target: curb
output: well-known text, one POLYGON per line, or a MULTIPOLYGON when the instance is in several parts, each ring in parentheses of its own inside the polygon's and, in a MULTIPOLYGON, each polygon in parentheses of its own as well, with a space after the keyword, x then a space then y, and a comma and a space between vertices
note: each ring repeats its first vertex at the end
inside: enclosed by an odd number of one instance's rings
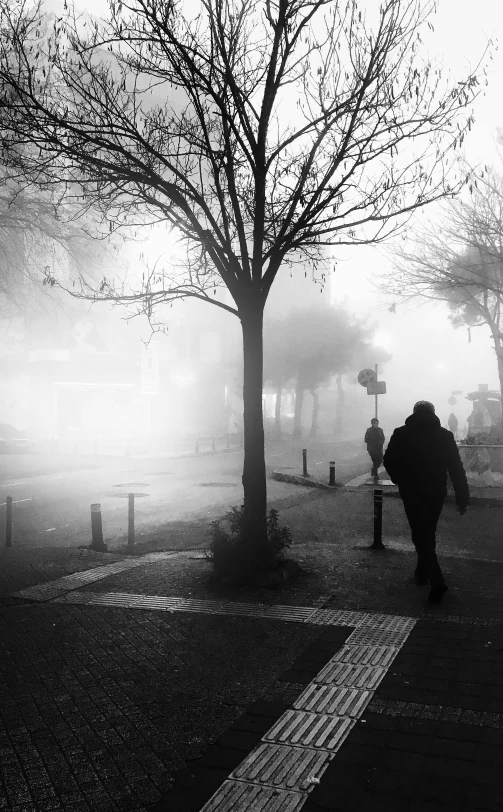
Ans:
POLYGON ((301 485, 312 488, 313 487, 323 489, 330 491, 334 491, 338 488, 344 487, 342 483, 336 483, 332 486, 311 478, 298 475, 285 474, 277 471, 273 471, 271 477, 273 479, 280 481, 301 485))
MULTIPOLYGON (((333 486, 318 481, 305 476, 287 474, 277 471, 273 471, 271 478, 276 480, 311 488, 317 488, 332 491, 343 490, 349 492, 363 492, 372 493, 375 487, 380 487, 377 483, 373 485, 347 486, 343 483, 337 483, 333 486)), ((470 492, 470 504, 492 507, 503 507, 503 495, 478 494, 472 489, 470 492)), ((396 486, 381 486, 384 496, 388 497, 401 498, 396 486)), ((455 503, 455 498, 453 493, 448 493, 444 501, 450 503, 455 503)))

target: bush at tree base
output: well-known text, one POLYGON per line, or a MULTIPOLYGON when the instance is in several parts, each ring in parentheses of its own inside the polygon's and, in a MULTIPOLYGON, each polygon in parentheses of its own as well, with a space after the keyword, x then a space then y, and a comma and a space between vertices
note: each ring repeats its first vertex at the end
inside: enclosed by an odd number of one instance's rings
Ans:
POLYGON ((211 523, 212 538, 209 549, 205 551, 206 557, 213 565, 215 575, 231 580, 244 580, 255 573, 274 569, 278 563, 284 559, 284 552, 292 543, 291 531, 286 525, 280 526, 278 519, 278 511, 271 509, 267 518, 267 544, 259 549, 253 547, 249 543, 244 522, 244 505, 233 507, 222 520, 216 520, 211 523), (223 522, 227 523, 227 528, 222 526, 223 522))

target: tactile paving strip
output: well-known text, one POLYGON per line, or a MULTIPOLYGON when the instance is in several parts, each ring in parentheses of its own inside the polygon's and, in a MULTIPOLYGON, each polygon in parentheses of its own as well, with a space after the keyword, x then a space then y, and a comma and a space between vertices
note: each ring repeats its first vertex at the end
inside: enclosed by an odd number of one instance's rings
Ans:
POLYGON ((312 607, 272 606, 259 604, 224 602, 171 597, 142 595, 114 592, 107 593, 93 592, 88 591, 67 593, 55 598, 55 602, 115 606, 123 608, 138 608, 158 610, 181 611, 232 616, 242 616, 267 618, 299 622, 304 622, 312 611, 312 607))
POLYGON ((293 703, 294 708, 321 714, 330 714, 357 719, 373 697, 373 691, 311 683, 293 703))
POLYGON ((50 582, 29 587, 14 593, 14 597, 20 597, 40 601, 50 600, 54 597, 63 593, 77 589, 88 584, 126 570, 145 565, 169 558, 175 557, 178 553, 168 552, 161 552, 150 554, 133 559, 129 559, 102 566, 65 576, 50 582))
POLYGON ((229 778, 200 812, 298 812, 303 807, 307 794, 319 781, 328 764, 374 697, 374 691, 415 624, 417 619, 386 615, 326 610, 317 610, 304 621, 328 625, 358 625, 345 644, 315 678, 293 702, 293 709, 287 711, 262 738, 262 743, 234 770, 229 778), (240 786, 253 786, 248 792, 240 786), (319 762, 315 759, 316 754, 323 757, 319 762), (276 789, 276 794, 270 795, 272 788, 276 789))
POLYGON ((368 615, 365 613, 354 611, 327 609, 318 609, 308 620, 309 623, 324 625, 333 625, 356 626, 360 624, 368 615))
POLYGON ((286 711, 267 733, 262 737, 262 741, 268 741, 280 744, 298 745, 304 748, 311 748, 327 750, 331 752, 336 752, 338 748, 355 722, 354 720, 333 715, 319 714, 296 709, 286 711))
POLYGON ((305 794, 274 789, 266 786, 245 783, 240 781, 226 780, 200 811, 203 812, 299 812, 304 804, 306 799, 305 794))
POLYGON ((374 646, 381 645, 395 647, 401 647, 409 635, 409 630, 401 631, 389 631, 381 629, 374 629, 371 627, 358 627, 346 640, 344 645, 363 645, 374 646))
POLYGON ((261 744, 245 758, 231 774, 228 778, 252 783, 266 785, 276 789, 308 791, 321 776, 334 755, 326 750, 318 750, 266 742, 261 744))
POLYGON ((123 608, 141 608, 154 609, 162 611, 174 611, 182 599, 180 598, 171 598, 159 596, 146 596, 141 594, 121 593, 80 592, 82 593, 68 593, 59 597, 54 600, 55 603, 80 604, 87 605, 113 606, 123 608))
POLYGON ((364 628, 380 629, 388 631, 405 631, 410 632, 416 623, 416 619, 407 617, 396 616, 380 614, 367 614, 357 626, 359 629, 364 628))
POLYGON ((397 717, 403 717, 439 720, 443 722, 452 722, 503 729, 503 713, 496 713, 445 706, 402 701, 375 697, 369 705, 369 711, 376 713, 389 715, 397 717))
POLYGON ((356 665, 349 663, 334 662, 330 661, 316 676, 314 681, 318 683, 336 685, 343 687, 350 687, 370 690, 374 690, 381 681, 388 669, 367 665, 356 665))
POLYGON ((379 666, 387 669, 398 653, 398 648, 389 646, 344 645, 331 659, 331 662, 337 662, 352 663, 356 665, 364 665, 379 666))
POLYGON ((453 623, 480 626, 492 626, 503 625, 503 617, 499 618, 467 616, 451 615, 432 615, 426 614, 421 617, 421 622, 442 623, 453 623))
POLYGON ((307 620, 313 611, 312 607, 305 607, 274 605, 260 605, 249 603, 240 603, 222 602, 206 600, 188 599, 183 599, 177 606, 177 611, 184 611, 203 612, 211 614, 240 615, 255 617, 272 618, 299 622, 303 622, 307 620))

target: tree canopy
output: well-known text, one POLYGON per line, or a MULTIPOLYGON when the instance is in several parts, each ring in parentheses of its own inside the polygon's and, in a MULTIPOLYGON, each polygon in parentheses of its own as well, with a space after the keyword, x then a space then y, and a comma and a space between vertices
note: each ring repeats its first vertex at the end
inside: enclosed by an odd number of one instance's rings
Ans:
POLYGON ((421 59, 421 30, 436 4, 417 0, 388 0, 368 19, 355 2, 288 0, 271 3, 260 0, 202 1, 191 18, 182 3, 165 0, 111 0, 109 18, 104 22, 67 10, 60 19, 50 19, 24 0, 1 1, 0 71, 2 144, 3 157, 36 183, 65 186, 71 198, 100 209, 111 231, 130 223, 164 221, 177 230, 185 250, 183 280, 157 268, 139 288, 116 289, 106 276, 98 294, 135 295, 147 304, 169 297, 193 295, 230 309, 211 295, 216 282, 226 285, 239 311, 253 286, 263 303, 281 263, 300 257, 315 268, 322 259, 321 246, 384 240, 396 227, 396 218, 457 189, 464 179, 447 178, 447 154, 460 143, 474 118, 468 107, 479 89, 479 68, 458 82, 444 77, 440 67, 421 59))
POLYGON ((462 198, 446 202, 440 216, 436 217, 434 223, 413 230, 407 242, 393 247, 391 254, 393 269, 378 282, 380 289, 403 300, 418 298, 443 301, 447 303, 451 312, 450 318, 454 327, 488 325, 493 339, 497 358, 500 381, 503 390, 503 177, 495 168, 486 167, 475 169, 466 167, 470 182, 469 193, 462 198))

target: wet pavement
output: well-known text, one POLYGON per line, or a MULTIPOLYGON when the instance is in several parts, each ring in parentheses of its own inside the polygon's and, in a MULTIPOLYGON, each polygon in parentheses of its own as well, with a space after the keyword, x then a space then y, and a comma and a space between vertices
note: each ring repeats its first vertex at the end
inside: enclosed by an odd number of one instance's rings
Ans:
POLYGON ((500 512, 475 506, 462 518, 447 504, 439 526, 439 549, 450 587, 441 605, 427 604, 428 589, 411 583, 414 561, 400 500, 386 500, 383 524, 386 553, 368 551, 372 533, 372 499, 367 493, 303 493, 285 499, 279 517, 293 528, 292 556, 301 562, 302 573, 279 589, 219 587, 209 580, 210 568, 200 550, 135 557, 63 549, 38 551, 1 550, 0 667, 0 753, 1 775, 0 808, 14 812, 70 810, 158 812, 326 810, 388 810, 464 812, 501 809, 503 746, 503 610, 500 512))

